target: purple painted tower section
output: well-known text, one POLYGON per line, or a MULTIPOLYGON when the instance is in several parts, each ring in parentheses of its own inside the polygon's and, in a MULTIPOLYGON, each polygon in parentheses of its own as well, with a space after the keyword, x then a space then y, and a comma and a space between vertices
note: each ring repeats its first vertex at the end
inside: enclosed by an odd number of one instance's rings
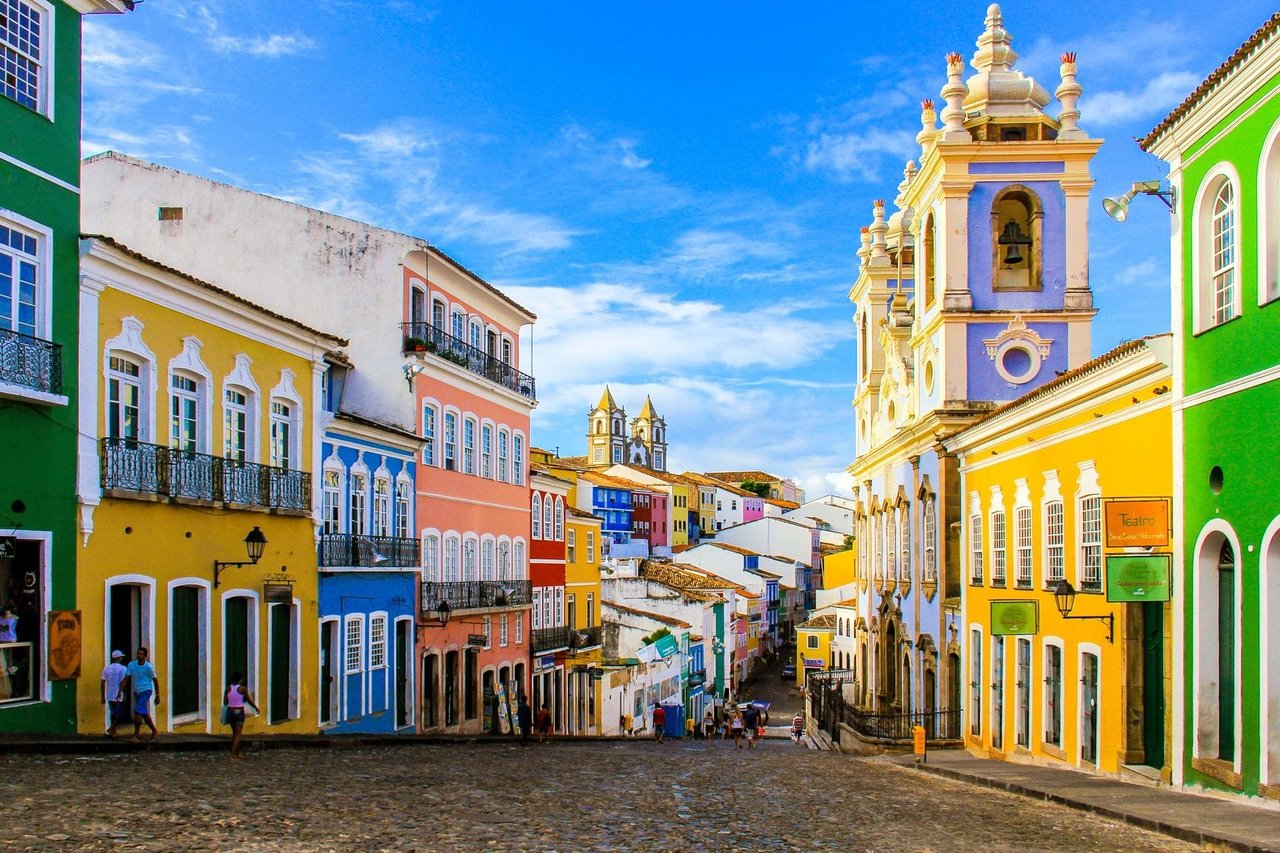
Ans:
POLYGON ((1027 329, 1033 330, 1043 338, 1052 340, 1049 355, 1041 358, 1039 368, 1030 379, 1021 383, 1013 383, 1000 376, 993 360, 988 354, 984 341, 994 339, 1007 327, 1008 323, 972 323, 967 326, 967 399, 977 401, 1011 401, 1054 379, 1056 372, 1068 370, 1068 325, 1061 322, 1036 322, 1032 319, 1027 322, 1027 329))
MULTIPOLYGON (((970 194, 968 212, 968 277, 974 310, 1034 311, 1039 310, 1062 310, 1064 303, 1066 272, 1066 246, 1065 197, 1058 182, 1031 182, 1023 184, 992 181, 976 183, 970 194), (992 291, 992 206, 996 196, 1010 185, 1024 187, 1038 196, 1043 210, 1041 259, 1041 291, 992 291)), ((1026 170, 1044 171, 1047 164, 1026 164, 1026 170)))

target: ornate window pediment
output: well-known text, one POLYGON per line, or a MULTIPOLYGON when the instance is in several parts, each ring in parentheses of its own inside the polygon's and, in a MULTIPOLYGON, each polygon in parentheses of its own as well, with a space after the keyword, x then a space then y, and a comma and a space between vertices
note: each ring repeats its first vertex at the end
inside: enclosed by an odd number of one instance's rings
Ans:
POLYGON ((1043 337, 1033 329, 1027 327, 1020 315, 1015 315, 1006 328, 994 338, 983 341, 990 359, 994 362, 997 372, 1006 381, 1016 384, 1023 384, 1032 380, 1038 375, 1043 359, 1048 357, 1054 340, 1043 337))

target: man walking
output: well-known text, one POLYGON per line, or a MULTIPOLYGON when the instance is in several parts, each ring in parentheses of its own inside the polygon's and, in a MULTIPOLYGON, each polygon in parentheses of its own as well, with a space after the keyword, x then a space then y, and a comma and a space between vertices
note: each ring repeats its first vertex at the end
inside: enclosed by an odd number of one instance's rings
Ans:
POLYGON ((111 662, 103 670, 100 685, 100 702, 108 705, 109 719, 108 737, 117 738, 117 726, 129 718, 128 702, 124 694, 125 684, 127 680, 128 670, 122 662, 125 656, 122 651, 116 650, 111 653, 111 662))
POLYGON ((517 719, 518 725, 521 731, 521 745, 527 745, 530 737, 533 721, 532 709, 526 697, 521 695, 517 709, 517 719))
POLYGON ((759 719, 759 711, 753 703, 747 707, 744 713, 744 724, 746 728, 747 740, 749 749, 754 749, 758 735, 759 719))
POLYGON ((654 733, 658 743, 664 743, 666 715, 665 709, 660 704, 655 707, 653 714, 654 733))
POLYGON ((138 647, 135 659, 127 666, 127 674, 130 682, 133 704, 135 730, 132 739, 135 743, 140 740, 139 735, 142 721, 146 723, 150 730, 150 740, 154 740, 158 732, 151 715, 151 701, 154 693, 156 707, 159 703, 158 680, 154 666, 148 659, 149 652, 146 647, 138 647))

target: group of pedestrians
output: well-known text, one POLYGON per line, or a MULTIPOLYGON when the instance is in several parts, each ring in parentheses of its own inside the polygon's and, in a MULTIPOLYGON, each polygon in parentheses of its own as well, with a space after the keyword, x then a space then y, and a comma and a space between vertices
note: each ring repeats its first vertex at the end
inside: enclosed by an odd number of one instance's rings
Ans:
POLYGON ((542 704, 536 715, 536 720, 531 706, 526 697, 521 696, 517 706, 517 724, 521 733, 521 745, 527 745, 535 725, 539 743, 546 743, 552 732, 553 726, 552 716, 546 703, 542 704))
POLYGON ((159 705, 158 680, 154 666, 148 659, 149 651, 146 647, 139 647, 134 658, 127 666, 123 663, 125 656, 122 651, 116 650, 111 653, 111 663, 104 668, 100 688, 100 702, 108 705, 110 724, 106 734, 112 739, 118 736, 118 727, 131 721, 135 726, 131 740, 136 742, 140 740, 141 727, 144 722, 150 730, 149 740, 153 740, 157 733, 151 711, 154 704, 159 705))
MULTIPOLYGON (((106 734, 110 739, 118 737, 118 727, 132 721, 134 728, 130 741, 137 742, 141 741, 141 729, 144 722, 149 730, 148 740, 154 740, 158 733, 151 710, 159 705, 159 679, 146 647, 138 647, 134 660, 124 665, 125 655, 120 649, 111 652, 111 662, 103 669, 100 687, 100 702, 108 705, 109 725, 106 734)), ((244 682, 243 673, 232 673, 224 692, 221 722, 232 729, 231 760, 241 760, 241 741, 247 706, 258 713, 259 709, 244 682)))

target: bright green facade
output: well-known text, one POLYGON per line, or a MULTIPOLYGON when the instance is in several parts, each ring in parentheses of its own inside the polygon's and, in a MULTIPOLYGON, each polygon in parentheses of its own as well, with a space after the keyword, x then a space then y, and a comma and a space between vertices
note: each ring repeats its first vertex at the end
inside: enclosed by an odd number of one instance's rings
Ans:
POLYGON ((1144 141, 1144 146, 1169 162, 1178 200, 1175 240, 1174 324, 1181 352, 1175 410, 1175 436, 1181 435, 1181 471, 1176 478, 1182 517, 1177 529, 1182 558, 1173 586, 1180 620, 1181 779, 1185 784, 1272 797, 1280 796, 1280 718, 1280 711, 1280 696, 1280 471, 1276 447, 1280 432, 1280 95, 1280 19, 1277 15, 1222 67, 1217 85, 1199 91, 1144 141), (1214 278, 1230 265, 1236 289, 1227 300, 1214 278), (1228 225, 1235 256, 1224 259, 1214 248, 1228 225), (1221 301, 1231 306, 1219 314, 1221 301))
MULTIPOLYGON (((0 539, 0 605, 13 607, 18 619, 15 644, 0 643, 6 678, 0 676, 0 732, 75 732, 75 680, 53 680, 49 675, 48 610, 75 610, 75 564, 78 541, 76 498, 78 285, 81 12, 124 10, 122 2, 31 2, 26 9, 40 16, 43 39, 38 57, 43 67, 36 109, 19 102, 12 93, 0 93, 0 224, 9 236, 0 265, 0 315, 0 539), (35 271, 34 335, 15 310, 22 269, 35 271)), ((73 644, 61 649, 57 663, 74 660, 73 644)), ((97 679, 100 673, 83 671, 81 677, 97 679)))

